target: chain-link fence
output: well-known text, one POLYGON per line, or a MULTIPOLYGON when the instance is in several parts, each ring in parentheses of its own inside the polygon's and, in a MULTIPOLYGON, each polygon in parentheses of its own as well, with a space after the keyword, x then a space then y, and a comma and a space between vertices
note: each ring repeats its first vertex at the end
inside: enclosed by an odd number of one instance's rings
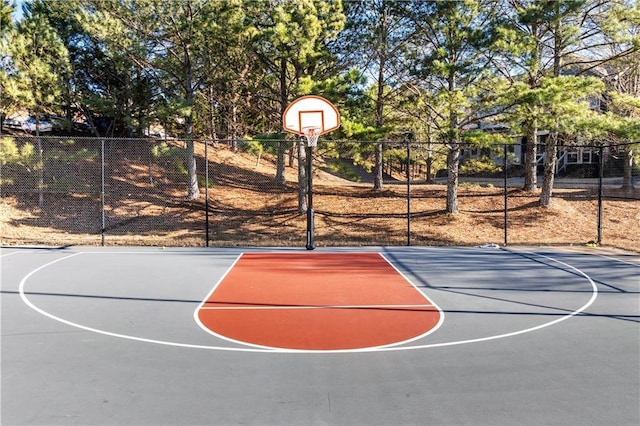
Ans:
MULTIPOLYGON (((304 148, 299 140, 203 141, 162 140, 3 136, 0 174, 1 244, 88 245, 225 246, 304 246, 308 236, 307 213, 308 189, 304 148), (191 156, 195 162, 195 177, 189 185, 189 162, 191 156), (195 191, 200 197, 188 199, 189 186, 195 191)), ((322 140, 312 153, 314 232, 316 246, 398 245, 567 244, 597 243, 640 251, 640 186, 638 161, 639 144, 558 146, 550 206, 540 207, 544 184, 545 144, 535 150, 537 173, 527 178, 525 171, 526 145, 514 144, 452 150, 449 145, 421 142, 346 142, 322 140), (458 184, 448 184, 447 157, 454 150, 459 156, 458 184), (376 173, 376 154, 382 161, 381 174, 376 173), (460 213, 448 213, 454 205, 460 213)))

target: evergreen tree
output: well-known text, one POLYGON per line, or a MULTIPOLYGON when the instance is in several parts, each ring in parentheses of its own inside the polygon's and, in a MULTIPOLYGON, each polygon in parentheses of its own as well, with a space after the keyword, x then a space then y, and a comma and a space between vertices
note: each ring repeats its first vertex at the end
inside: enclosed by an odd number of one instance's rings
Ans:
POLYGON ((2 92, 28 111, 35 118, 36 126, 36 136, 39 164, 38 168, 39 204, 41 208, 44 202, 43 191, 44 180, 43 173, 43 156, 42 141, 40 137, 40 121, 43 117, 61 97, 62 89, 61 81, 63 76, 68 73, 69 67, 67 52, 63 44, 44 16, 37 13, 28 13, 6 36, 7 59, 5 71, 7 77, 2 81, 5 85, 2 92))
MULTIPOLYGON (((415 37, 415 21, 412 17, 414 13, 411 2, 400 2, 389 0, 375 0, 364 2, 355 1, 346 3, 347 24, 341 38, 342 59, 348 67, 358 67, 370 82, 372 88, 373 116, 368 123, 364 122, 364 128, 372 128, 367 137, 376 140, 382 140, 390 130, 385 121, 390 98, 396 96, 408 74, 406 63, 407 47, 415 37)), ((383 189, 383 142, 375 144, 374 161, 374 189, 383 189)))
POLYGON ((626 0, 605 1, 599 0, 569 0, 555 1, 509 0, 510 13, 506 14, 505 23, 500 31, 501 37, 500 45, 506 54, 502 72, 510 77, 514 83, 512 94, 519 104, 512 118, 522 129, 526 144, 524 190, 531 191, 537 189, 538 137, 539 130, 549 130, 550 134, 545 147, 545 167, 540 203, 544 205, 550 205, 557 157, 558 136, 563 128, 565 132, 572 127, 571 122, 581 114, 586 114, 584 108, 578 113, 585 100, 602 89, 602 84, 586 77, 590 71, 615 57, 630 54, 634 49, 631 45, 614 55, 605 47, 614 47, 617 42, 607 38, 607 27, 619 28, 633 13, 621 13, 620 5, 626 0), (568 78, 565 74, 573 74, 575 78, 568 78))
POLYGON ((12 16, 14 12, 14 6, 10 0, 0 0, 0 35, 3 34, 12 28, 12 16))
MULTIPOLYGON (((256 2, 257 9, 253 13, 253 23, 258 31, 253 42, 253 51, 263 67, 260 89, 261 93, 259 104, 266 122, 272 123, 272 130, 281 131, 282 118, 288 104, 299 96, 308 93, 300 93, 299 86, 303 78, 310 78, 317 81, 321 79, 318 74, 327 58, 327 44, 331 42, 342 28, 344 21, 341 1, 305 0, 266 0, 256 2)), ((275 183, 282 185, 285 181, 285 153, 287 146, 283 143, 278 144, 275 183)))
POLYGON ((258 83, 259 65, 251 49, 252 40, 257 31, 248 14, 254 5, 245 1, 220 10, 218 20, 223 24, 219 25, 217 33, 209 39, 204 57, 210 72, 204 83, 197 112, 199 120, 203 125, 209 138, 216 139, 220 131, 232 140, 233 150, 237 149, 237 140, 247 135, 255 89, 258 83))
POLYGON ((8 52, 9 48, 8 44, 9 40, 8 36, 13 27, 12 19, 11 18, 14 11, 13 5, 7 0, 1 0, 0 3, 0 133, 2 132, 1 125, 5 118, 11 111, 14 102, 9 96, 7 92, 7 86, 9 83, 9 69, 7 65, 9 60, 8 52))
POLYGON ((187 199, 197 199, 200 195, 198 185, 194 147, 194 126, 196 97, 211 72, 211 62, 204 59, 209 52, 207 47, 224 28, 225 22, 219 22, 220 12, 226 8, 235 6, 238 2, 233 0, 214 2, 202 0, 188 0, 177 2, 169 2, 161 0, 139 0, 124 1, 116 5, 112 1, 92 0, 91 4, 95 11, 90 14, 94 27, 100 29, 104 35, 104 39, 121 44, 131 59, 151 72, 155 82, 169 101, 166 105, 176 105, 184 122, 183 136, 186 140, 187 184, 187 199), (127 38, 128 33, 134 36, 127 38))
POLYGON ((613 74, 608 93, 609 105, 604 128, 614 137, 609 139, 614 145, 611 149, 619 149, 623 162, 623 177, 621 189, 625 191, 630 191, 634 190, 633 173, 634 164, 640 163, 640 104, 640 54, 636 53, 611 63, 613 74))
POLYGON ((498 81, 492 76, 491 53, 493 35, 492 28, 499 10, 499 3, 492 1, 468 1, 455 2, 415 2, 415 18, 421 43, 414 45, 414 73, 422 77, 432 95, 430 101, 434 120, 439 131, 440 139, 447 144, 447 192, 446 211, 450 213, 459 213, 457 193, 460 157, 463 144, 467 138, 468 129, 481 118, 486 118, 494 112, 500 89, 498 81))
POLYGON ((563 111, 563 105, 553 105, 549 112, 553 119, 545 150, 545 162, 540 203, 543 207, 550 205, 557 160, 557 148, 564 121, 573 122, 578 115, 574 106, 565 104, 572 102, 571 93, 574 100, 583 101, 587 98, 599 98, 604 90, 603 76, 590 79, 583 77, 594 73, 589 70, 594 70, 617 57, 622 58, 632 53, 635 49, 632 44, 613 54, 603 54, 602 49, 608 44, 612 46, 621 46, 620 40, 603 42, 607 37, 607 28, 616 26, 616 32, 634 22, 633 14, 628 12, 619 14, 619 7, 625 2, 615 2, 565 0, 549 2, 545 9, 547 25, 553 40, 551 47, 553 55, 552 75, 560 83, 558 89, 565 98, 564 108, 569 107, 568 111, 563 111), (579 70, 578 77, 583 79, 578 86, 567 87, 561 83, 567 79, 561 79, 561 74, 579 70))

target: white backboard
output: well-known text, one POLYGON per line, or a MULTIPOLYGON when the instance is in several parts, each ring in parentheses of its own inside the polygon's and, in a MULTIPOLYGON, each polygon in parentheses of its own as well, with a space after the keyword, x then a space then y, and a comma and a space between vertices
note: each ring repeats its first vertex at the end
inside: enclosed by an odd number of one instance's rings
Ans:
POLYGON ((297 134, 303 135, 303 128, 315 128, 320 129, 318 134, 324 134, 334 130, 340 127, 340 116, 337 110, 333 104, 327 100, 319 96, 313 95, 309 95, 298 98, 289 105, 285 111, 283 117, 283 126, 286 131, 297 134))

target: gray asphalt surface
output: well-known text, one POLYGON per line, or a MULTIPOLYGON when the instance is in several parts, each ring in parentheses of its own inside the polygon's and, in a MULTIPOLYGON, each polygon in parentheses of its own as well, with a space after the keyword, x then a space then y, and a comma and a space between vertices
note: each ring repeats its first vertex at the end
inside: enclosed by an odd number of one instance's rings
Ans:
POLYGON ((78 248, 4 248, 0 250, 1 274, 1 425, 321 425, 639 425, 640 417, 640 255, 611 250, 578 248, 344 248, 331 251, 379 251, 444 311, 445 319, 440 329, 422 339, 391 348, 337 353, 293 353, 255 348, 217 338, 198 327, 193 313, 242 251, 259 251, 255 249, 78 248))

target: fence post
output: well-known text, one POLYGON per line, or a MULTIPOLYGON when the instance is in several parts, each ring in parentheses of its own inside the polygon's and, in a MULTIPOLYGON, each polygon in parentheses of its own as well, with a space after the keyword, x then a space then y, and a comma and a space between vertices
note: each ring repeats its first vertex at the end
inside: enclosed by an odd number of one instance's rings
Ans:
POLYGON ((101 188, 100 192, 101 196, 101 245, 105 247, 105 228, 106 224, 105 217, 105 143, 104 139, 101 139, 101 188))
POLYGON ((410 159, 411 149, 410 144, 411 140, 410 135, 407 138, 406 145, 407 143, 406 150, 407 157, 406 164, 407 192, 407 246, 411 246, 411 194, 410 171, 410 159))
POLYGON ((503 158, 504 194, 504 240, 503 244, 505 247, 508 243, 508 189, 507 185, 508 181, 507 160, 508 148, 506 142, 503 146, 503 158))
POLYGON ((602 204, 603 182, 604 167, 603 154, 603 146, 604 145, 600 144, 599 149, 599 166, 598 189, 598 206, 597 229, 597 245, 600 246, 602 242, 602 224, 603 208, 602 204))
POLYGON ((204 155, 205 159, 205 247, 209 247, 209 196, 208 192, 209 184, 209 179, 208 181, 209 175, 208 150, 209 140, 205 139, 204 155))

